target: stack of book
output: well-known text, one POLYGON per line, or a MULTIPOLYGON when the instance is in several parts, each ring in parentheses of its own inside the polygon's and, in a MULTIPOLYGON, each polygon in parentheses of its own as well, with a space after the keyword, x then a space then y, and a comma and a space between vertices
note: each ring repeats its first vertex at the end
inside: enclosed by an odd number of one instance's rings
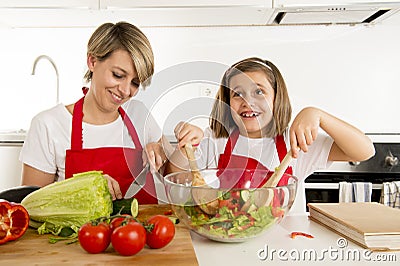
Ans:
POLYGON ((365 248, 373 250, 400 250, 400 210, 386 206, 382 204, 374 202, 356 202, 352 203, 309 203, 308 205, 310 214, 309 218, 314 221, 336 232, 347 239, 360 245, 365 248))

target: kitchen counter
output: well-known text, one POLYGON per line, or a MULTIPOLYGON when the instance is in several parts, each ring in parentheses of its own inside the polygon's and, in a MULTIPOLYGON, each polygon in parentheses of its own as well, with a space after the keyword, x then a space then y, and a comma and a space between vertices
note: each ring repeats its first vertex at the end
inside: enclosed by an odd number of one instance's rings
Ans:
MULTIPOLYGON (((202 265, 209 266, 214 265, 218 266, 227 265, 279 265, 283 264, 306 265, 312 264, 317 265, 331 265, 339 263, 343 265, 397 265, 400 260, 400 252, 381 252, 367 253, 368 251, 353 243, 346 241, 338 235, 318 224, 309 220, 307 215, 289 215, 278 225, 270 231, 252 240, 242 243, 220 243, 209 240, 188 231, 182 224, 177 224, 177 235, 169 245, 159 250, 153 250, 146 248, 134 256, 125 257, 117 255, 110 246, 106 253, 96 254, 87 254, 77 243, 68 245, 62 242, 50 245, 47 241, 47 235, 38 236, 32 229, 19 240, 0 245, 0 265, 82 265, 124 265, 128 264, 143 265, 202 265), (314 235, 312 239, 299 236, 293 239, 289 236, 292 231, 298 231, 314 235)), ((159 205, 147 207, 140 206, 139 217, 145 217, 157 213, 164 213, 168 207, 159 205)))
MULTIPOLYGON (((69 265, 73 266, 82 265, 114 265, 118 266, 123 265, 179 265, 186 266, 198 264, 188 229, 182 224, 177 224, 176 229, 175 236, 172 242, 165 247, 158 249, 151 249, 147 246, 134 256, 122 256, 117 254, 111 244, 106 251, 98 254, 89 254, 80 247, 79 241, 68 245, 63 241, 52 244, 49 243, 50 234, 42 235, 38 235, 36 231, 30 228, 20 239, 0 245, 0 265, 11 265, 15 266, 20 265, 69 265)), ((139 211, 138 219, 143 222, 153 215, 160 214, 171 211, 170 205, 141 205, 139 211)))
POLYGON ((307 265, 311 264, 318 265, 331 265, 339 263, 343 265, 398 265, 400 258, 400 251, 392 252, 371 252, 351 242, 346 240, 337 234, 314 222, 308 219, 308 214, 302 215, 290 215, 284 218, 280 224, 265 234, 244 243, 220 243, 207 240, 191 232, 192 239, 199 265, 231 265, 281 265, 279 264, 307 265), (292 231, 298 231, 310 234, 315 238, 309 238, 298 236, 293 239, 289 236, 292 231))

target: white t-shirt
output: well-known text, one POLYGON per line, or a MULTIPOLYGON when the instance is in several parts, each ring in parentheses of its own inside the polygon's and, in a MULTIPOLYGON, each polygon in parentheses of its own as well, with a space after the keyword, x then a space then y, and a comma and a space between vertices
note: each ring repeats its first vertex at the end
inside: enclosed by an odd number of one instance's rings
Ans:
MULTIPOLYGON (((293 169, 293 173, 298 179, 303 179, 318 169, 326 168, 328 156, 333 142, 333 139, 326 134, 319 133, 318 137, 309 148, 308 153, 300 152, 297 159, 292 160, 291 165, 293 169)), ((248 138, 240 135, 233 150, 233 154, 241 155, 247 157, 256 159, 266 167, 272 170, 279 166, 280 162, 278 155, 274 138, 248 138)), ((210 128, 206 128, 204 135, 204 138, 200 144, 196 152, 199 168, 213 168, 217 167, 220 154, 224 152, 228 139, 229 138, 215 138, 210 128)), ((285 131, 284 138, 286 145, 288 151, 290 147, 289 142, 288 131, 285 131)))
MULTIPOLYGON (((292 160, 291 165, 293 170, 293 174, 298 180, 298 191, 296 199, 292 209, 299 209, 293 212, 304 209, 305 212, 305 204, 304 179, 317 170, 327 168, 330 164, 328 157, 333 141, 331 137, 324 132, 320 132, 311 146, 310 144, 308 153, 300 152, 298 158, 292 160)), ((275 169, 280 163, 274 138, 257 138, 259 139, 248 138, 240 135, 232 153, 255 159, 271 170, 275 169)), ((213 168, 217 167, 220 154, 224 153, 225 148, 228 138, 215 138, 210 128, 206 128, 204 138, 201 142, 196 151, 197 162, 200 169, 213 168)), ((286 145, 288 151, 290 146, 288 131, 285 131, 284 138, 286 145)))
MULTIPOLYGON (((38 114, 33 118, 26 138, 20 154, 20 161, 35 168, 47 173, 56 174, 58 181, 65 179, 65 164, 66 150, 71 149, 71 134, 72 116, 63 104, 59 104, 54 107, 38 114)), ((127 129, 124 124, 121 115, 116 120, 108 124, 102 125, 94 125, 83 123, 83 148, 112 147, 128 147, 135 148, 127 129)), ((162 134, 161 130, 151 114, 143 103, 132 99, 123 106, 124 110, 131 120, 135 128, 143 149, 149 142, 156 142, 161 138, 162 134)))

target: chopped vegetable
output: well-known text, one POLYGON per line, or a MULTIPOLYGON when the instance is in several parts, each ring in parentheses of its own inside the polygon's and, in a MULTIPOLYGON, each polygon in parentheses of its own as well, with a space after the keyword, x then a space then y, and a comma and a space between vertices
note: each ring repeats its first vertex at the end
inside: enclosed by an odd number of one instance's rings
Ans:
POLYGON ((25 208, 21 204, 9 202, 5 200, 0 200, 0 244, 4 244, 6 242, 15 240, 21 237, 26 231, 28 227, 29 223, 29 215, 25 208))
POLYGON ((291 234, 291 238, 293 239, 297 237, 298 236, 303 236, 307 238, 315 238, 311 235, 306 233, 300 232, 292 232, 291 234))
POLYGON ((250 191, 248 190, 242 190, 240 193, 242 201, 245 202, 247 202, 249 200, 250 196, 250 191))
POLYGON ((173 215, 173 211, 172 210, 168 210, 164 212, 164 215, 173 215))
POLYGON ((173 216, 167 216, 172 222, 174 224, 179 224, 180 222, 180 221, 177 217, 173 216))
POLYGON ((186 213, 191 217, 191 226, 195 227, 199 232, 209 236, 213 236, 217 239, 228 238, 246 238, 250 236, 256 235, 274 224, 278 218, 273 215, 271 206, 264 206, 258 207, 252 204, 248 210, 243 211, 242 208, 245 203, 242 199, 247 198, 248 194, 242 194, 238 195, 229 192, 220 195, 219 202, 219 209, 215 216, 206 215, 198 206, 192 206, 194 203, 188 202, 184 208, 186 213))
POLYGON ((80 226, 89 221, 104 216, 109 216, 112 211, 112 198, 108 189, 107 180, 102 176, 102 172, 96 171, 89 171, 91 172, 80 173, 69 179, 53 183, 37 190, 25 197, 21 203, 25 207, 29 214, 32 222, 31 225, 37 228, 39 234, 51 233, 58 236, 63 228, 68 227, 77 232, 80 226))

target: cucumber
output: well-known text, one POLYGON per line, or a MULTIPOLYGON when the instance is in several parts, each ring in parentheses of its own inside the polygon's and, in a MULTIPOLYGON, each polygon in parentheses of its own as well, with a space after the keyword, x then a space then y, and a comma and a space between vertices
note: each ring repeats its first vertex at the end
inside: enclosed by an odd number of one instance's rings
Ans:
POLYGON ((62 237, 67 237, 73 235, 71 234, 77 233, 70 227, 63 227, 60 232, 59 236, 62 237))
POLYGON ((131 198, 127 199, 118 199, 113 201, 113 210, 112 215, 121 214, 127 214, 132 215, 131 210, 132 203, 134 199, 135 198, 131 198))
POLYGON ((253 193, 251 191, 247 190, 242 190, 240 193, 240 199, 242 203, 241 211, 245 211, 247 212, 253 203, 253 193))
POLYGON ((171 216, 166 216, 175 224, 179 224, 180 221, 179 218, 171 216))
POLYGON ((250 198, 250 191, 248 190, 242 190, 240 193, 241 200, 244 202, 247 202, 250 198))
POLYGON ((247 211, 248 212, 256 211, 258 208, 255 204, 251 204, 247 211))

